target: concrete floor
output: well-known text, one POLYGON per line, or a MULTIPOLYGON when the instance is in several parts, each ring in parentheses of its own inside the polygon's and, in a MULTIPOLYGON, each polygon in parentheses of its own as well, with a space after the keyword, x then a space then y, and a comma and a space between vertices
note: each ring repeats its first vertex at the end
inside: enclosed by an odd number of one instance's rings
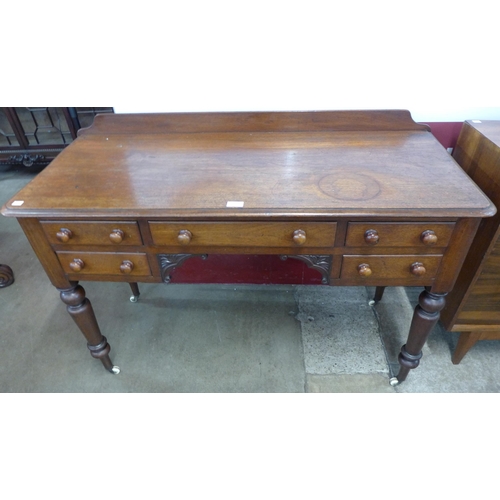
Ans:
MULTIPOLYGON (((412 288, 388 288, 383 301, 374 307, 368 304, 374 289, 358 287, 191 285, 140 285, 141 297, 138 303, 129 302, 129 289, 127 284, 82 282, 93 305, 103 333, 111 345, 111 358, 121 369, 119 376, 107 373, 99 362, 90 357, 85 342, 50 283, 16 221, 0 216, 0 263, 9 265, 15 273, 15 284, 0 290, 0 391, 21 393, 146 392, 338 392, 412 393, 419 392, 500 392, 500 342, 484 341, 477 344, 457 367, 450 362, 459 334, 444 331, 439 324, 429 337, 420 366, 400 386, 390 387, 389 380, 397 371, 397 355, 406 338, 412 312, 420 290, 412 288)), ((0 205, 6 201, 37 174, 37 169, 2 166, 0 170, 0 205)))

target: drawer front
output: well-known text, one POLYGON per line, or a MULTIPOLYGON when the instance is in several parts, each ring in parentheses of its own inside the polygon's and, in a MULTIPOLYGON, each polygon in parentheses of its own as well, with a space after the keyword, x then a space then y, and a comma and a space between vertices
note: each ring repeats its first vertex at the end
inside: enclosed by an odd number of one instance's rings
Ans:
POLYGON ((118 275, 141 276, 150 276, 151 272, 146 254, 124 253, 86 252, 57 252, 57 256, 66 274, 94 275, 118 275))
POLYGON ((370 247, 374 246, 387 247, 438 247, 442 248, 447 246, 455 225, 454 223, 349 223, 346 238, 346 247, 370 247))
POLYGON ((71 245, 105 245, 109 246, 132 245, 142 245, 142 238, 137 223, 132 221, 102 222, 85 222, 63 221, 42 221, 41 223, 45 233, 49 241, 52 245, 58 245, 62 244, 71 245))
POLYGON ((208 247, 212 246, 245 247, 293 247, 332 248, 334 245, 336 229, 336 223, 299 223, 281 222, 259 223, 184 223, 150 222, 150 226, 153 242, 157 245, 190 247, 188 246, 199 246, 208 247))
POLYGON ((359 256, 355 255, 343 256, 341 272, 341 278, 348 279, 359 279, 369 281, 375 281, 378 279, 392 279, 415 280, 434 278, 441 262, 442 255, 413 255, 397 256, 363 255, 359 256))

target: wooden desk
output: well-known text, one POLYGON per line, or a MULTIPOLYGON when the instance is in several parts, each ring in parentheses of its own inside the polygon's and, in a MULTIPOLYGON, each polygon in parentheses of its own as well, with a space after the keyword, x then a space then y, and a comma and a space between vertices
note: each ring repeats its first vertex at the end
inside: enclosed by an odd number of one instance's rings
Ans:
POLYGON ((274 254, 300 259, 319 271, 325 284, 347 286, 424 286, 407 338, 399 356, 400 368, 396 383, 403 381, 420 360, 421 350, 454 283, 482 217, 494 215, 495 207, 437 142, 426 126, 414 123, 408 111, 341 111, 331 112, 158 114, 152 115, 102 115, 30 183, 3 207, 2 214, 17 218, 53 285, 59 289, 62 300, 87 340, 92 356, 101 360, 107 370, 116 371, 109 357, 110 346, 100 331, 90 303, 78 280, 126 281, 138 295, 137 282, 175 282, 173 269, 194 254, 274 254))

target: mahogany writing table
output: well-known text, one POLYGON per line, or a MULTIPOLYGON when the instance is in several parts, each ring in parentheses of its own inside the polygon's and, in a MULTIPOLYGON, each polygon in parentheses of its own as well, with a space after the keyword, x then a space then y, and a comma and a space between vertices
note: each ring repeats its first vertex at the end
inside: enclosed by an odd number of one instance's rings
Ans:
POLYGON ((321 273, 323 284, 345 286, 424 286, 410 327, 408 339, 399 356, 400 370, 396 381, 402 382, 419 363, 421 350, 444 305, 446 294, 451 290, 481 219, 495 214, 495 207, 438 143, 425 125, 414 123, 408 111, 386 111, 287 112, 102 115, 31 182, 3 206, 2 214, 17 218, 47 274, 88 343, 92 356, 101 360, 108 370, 118 372, 109 358, 110 347, 97 322, 80 280, 129 282, 136 297, 139 282, 175 282, 173 270, 191 256, 217 254, 269 254, 302 260, 321 273))

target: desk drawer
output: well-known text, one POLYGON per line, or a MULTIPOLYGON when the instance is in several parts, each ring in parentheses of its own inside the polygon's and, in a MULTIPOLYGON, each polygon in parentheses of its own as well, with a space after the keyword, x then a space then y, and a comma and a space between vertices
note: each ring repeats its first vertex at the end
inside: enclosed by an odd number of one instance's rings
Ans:
POLYGON ((346 247, 369 247, 373 246, 388 247, 438 247, 442 248, 447 246, 455 225, 454 223, 349 223, 346 238, 346 247))
POLYGON ((63 221, 42 221, 41 223, 45 233, 49 241, 52 245, 59 245, 63 244, 72 245, 104 245, 108 246, 131 245, 142 245, 142 240, 137 223, 132 221, 102 222, 85 222, 63 221))
POLYGON ((150 222, 150 227, 153 240, 155 245, 190 247, 188 246, 219 247, 225 246, 232 247, 297 247, 330 248, 334 246, 336 227, 336 223, 302 223, 286 222, 252 223, 248 222, 240 223, 225 222, 217 223, 184 223, 150 222))
POLYGON ((360 279, 370 281, 375 281, 378 279, 393 279, 416 280, 434 278, 441 262, 442 255, 407 255, 403 256, 369 255, 351 255, 343 257, 341 272, 341 278, 348 279, 360 279))
POLYGON ((118 275, 141 276, 150 276, 151 272, 146 254, 124 253, 86 252, 57 252, 58 258, 66 274, 95 275, 118 275))

